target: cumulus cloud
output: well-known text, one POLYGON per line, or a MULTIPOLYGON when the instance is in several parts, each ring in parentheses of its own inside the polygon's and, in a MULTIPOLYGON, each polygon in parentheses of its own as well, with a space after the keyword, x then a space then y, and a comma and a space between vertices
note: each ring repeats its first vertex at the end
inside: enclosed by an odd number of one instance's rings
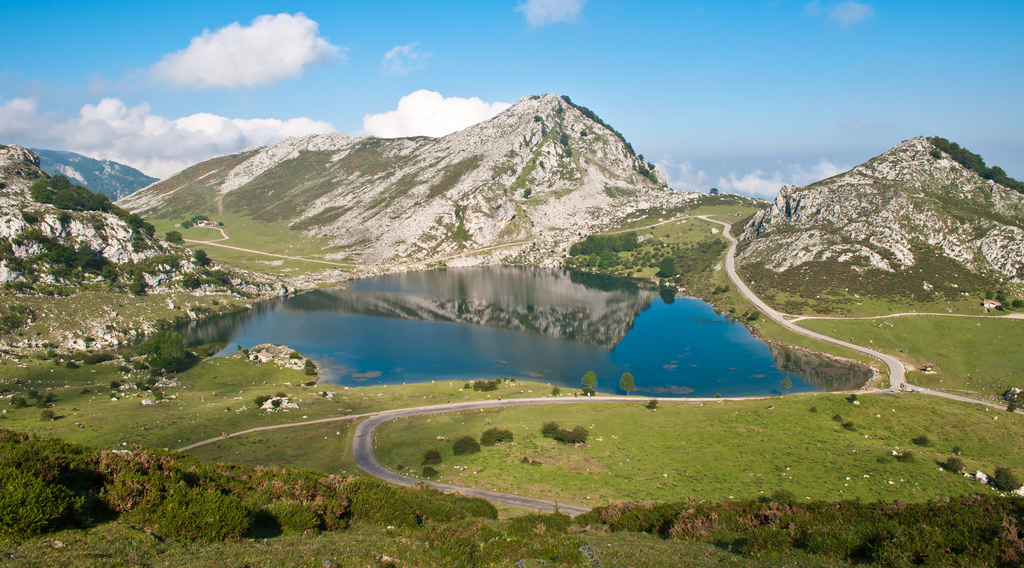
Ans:
POLYGON ((422 68, 426 66, 427 60, 432 54, 416 50, 418 43, 396 46, 387 52, 384 57, 382 63, 382 73, 384 76, 395 75, 405 76, 414 71, 422 68))
POLYGON ((756 169, 751 172, 742 175, 732 172, 726 177, 719 177, 717 186, 722 193, 732 193, 766 199, 774 199, 779 189, 784 185, 795 185, 802 186, 831 177, 848 170, 849 167, 838 165, 822 158, 817 164, 807 167, 796 164, 779 164, 785 171, 766 172, 760 169, 756 169))
POLYGON ((363 119, 363 129, 366 134, 384 138, 393 138, 424 135, 435 137, 443 136, 488 119, 509 108, 512 104, 501 102, 487 103, 476 97, 467 99, 458 97, 444 98, 440 93, 426 90, 419 90, 401 98, 396 110, 378 114, 366 114, 363 119))
POLYGON ((87 104, 82 107, 78 116, 70 119, 59 119, 53 114, 39 114, 35 100, 15 99, 0 103, 0 142, 73 151, 98 159, 110 159, 133 167, 153 176, 165 177, 212 156, 234 152, 252 146, 273 144, 287 137, 334 131, 331 124, 302 117, 285 120, 275 119, 234 119, 203 113, 172 119, 153 114, 148 104, 130 107, 117 98, 106 98, 95 104, 87 104))
POLYGON ((822 5, 817 0, 813 0, 805 5, 805 12, 812 15, 825 15, 826 20, 837 23, 844 28, 848 28, 876 15, 873 7, 868 4, 852 1, 847 1, 822 5))
POLYGON ((17 143, 21 140, 33 137, 41 119, 38 113, 38 104, 35 98, 13 98, 4 102, 0 97, 0 143, 17 143))
POLYGON ((319 36, 318 23, 299 13, 293 15, 283 14, 257 16, 248 27, 236 22, 215 31, 204 30, 202 35, 193 38, 187 48, 165 55, 162 60, 151 67, 152 76, 173 85, 195 89, 249 87, 275 83, 289 77, 301 75, 312 63, 325 61, 333 57, 344 57, 344 50, 331 44, 319 36))
POLYGON ((516 11, 524 13, 527 21, 531 27, 539 27, 556 22, 574 22, 586 4, 586 0, 527 0, 517 6, 516 11))
POLYGON ((687 191, 698 191, 702 192, 710 189, 708 182, 709 177, 704 171, 697 169, 689 162, 676 163, 672 157, 666 157, 661 160, 656 162, 657 167, 665 174, 667 185, 673 189, 687 191))

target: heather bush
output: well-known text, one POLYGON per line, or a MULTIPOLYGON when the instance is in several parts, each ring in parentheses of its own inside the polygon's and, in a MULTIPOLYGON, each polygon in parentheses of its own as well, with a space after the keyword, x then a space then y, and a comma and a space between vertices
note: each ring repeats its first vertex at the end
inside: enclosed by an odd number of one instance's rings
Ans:
POLYGON ((453 451, 454 455, 466 455, 481 452, 481 445, 471 436, 463 436, 454 440, 453 445, 453 451))
POLYGON ((513 435, 511 430, 494 427, 483 432, 480 441, 481 445, 488 446, 492 446, 500 443, 513 441, 513 435))
POLYGON ((248 531, 250 522, 248 511, 241 501, 235 497, 198 488, 178 487, 168 497, 151 520, 157 523, 159 533, 165 536, 208 542, 240 538, 248 531))
POLYGON ((70 490, 61 485, 48 483, 32 474, 7 467, 0 467, 0 536, 28 536, 53 530, 73 520, 81 503, 70 490))
POLYGON ((435 449, 428 449, 424 454, 424 458, 421 465, 435 465, 441 463, 443 459, 439 451, 435 449))

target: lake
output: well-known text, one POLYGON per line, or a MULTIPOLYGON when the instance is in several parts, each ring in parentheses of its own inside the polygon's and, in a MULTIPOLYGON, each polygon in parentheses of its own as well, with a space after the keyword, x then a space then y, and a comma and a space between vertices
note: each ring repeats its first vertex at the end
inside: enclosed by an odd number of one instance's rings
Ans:
POLYGON ((191 323, 181 329, 188 342, 226 343, 223 355, 264 343, 282 343, 315 360, 321 367, 321 382, 350 386, 434 381, 464 381, 502 377, 532 380, 578 389, 584 372, 593 371, 598 375, 598 392, 617 393, 621 374, 631 372, 640 395, 667 397, 692 397, 777 395, 786 393, 780 384, 789 376, 793 392, 859 388, 871 376, 866 370, 845 368, 813 357, 769 346, 751 335, 742 324, 716 313, 711 306, 697 299, 664 297, 647 283, 629 279, 539 268, 483 267, 403 273, 346 282, 344 288, 318 290, 260 304, 248 311, 191 323))

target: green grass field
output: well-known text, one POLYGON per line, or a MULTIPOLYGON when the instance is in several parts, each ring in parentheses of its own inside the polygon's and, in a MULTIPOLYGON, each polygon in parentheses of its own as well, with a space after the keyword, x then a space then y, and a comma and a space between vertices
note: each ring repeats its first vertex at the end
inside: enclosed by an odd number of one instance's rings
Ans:
POLYGON ((240 268, 259 272, 294 276, 305 273, 322 271, 336 265, 347 268, 352 266, 342 261, 332 261, 328 264, 311 260, 327 260, 323 257, 328 254, 342 252, 341 248, 328 248, 326 239, 317 239, 304 236, 301 231, 291 230, 284 221, 270 222, 254 222, 239 214, 225 213, 210 218, 215 222, 224 222, 223 226, 215 228, 192 227, 186 230, 180 227, 181 219, 151 219, 159 235, 173 230, 180 232, 184 239, 192 241, 210 241, 209 244, 187 242, 190 248, 202 248, 216 261, 240 268), (270 255, 279 255, 310 259, 306 261, 285 259, 270 255), (241 251, 217 245, 241 248, 268 254, 241 251), (224 240, 220 228, 229 238, 224 240))
POLYGON ((829 319, 800 321, 799 325, 818 332, 846 340, 894 355, 920 369, 929 364, 935 365, 933 373, 911 372, 907 375, 908 382, 916 385, 995 400, 1011 387, 1024 388, 1024 352, 1020 347, 1020 338, 1024 336, 1024 320, 986 317, 970 318, 934 316, 902 316, 869 320, 845 320, 829 319))
POLYGON ((377 434, 378 459, 393 470, 420 472, 424 451, 433 447, 443 454, 439 481, 594 506, 619 500, 666 501, 692 497, 713 501, 759 497, 784 488, 801 498, 923 501, 991 489, 977 482, 937 468, 958 445, 969 471, 991 472, 1000 465, 1024 472, 1024 459, 1018 451, 1024 441, 1024 417, 983 407, 920 395, 861 395, 857 406, 841 395, 794 395, 782 398, 697 404, 662 402, 654 412, 643 407, 643 398, 629 403, 592 404, 569 407, 529 407, 414 417, 382 425, 377 434), (487 448, 475 455, 453 457, 451 440, 465 434, 477 436, 490 426, 511 429, 515 442, 487 448), (565 429, 583 424, 591 434, 587 443, 580 447, 561 444, 540 435, 541 424, 554 420, 565 429), (895 461, 891 452, 914 452, 914 463, 895 461), (910 440, 925 434, 932 442, 927 448, 914 445, 910 440), (857 429, 851 432, 832 418, 838 414, 857 429), (524 457, 539 464, 522 464, 524 457))

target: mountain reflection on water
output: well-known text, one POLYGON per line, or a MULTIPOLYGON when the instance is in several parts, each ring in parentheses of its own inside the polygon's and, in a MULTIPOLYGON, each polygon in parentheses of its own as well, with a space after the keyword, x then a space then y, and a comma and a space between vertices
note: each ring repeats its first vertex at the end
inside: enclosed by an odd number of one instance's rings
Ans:
POLYGON ((347 282, 345 288, 317 290, 257 305, 247 312, 192 323, 182 329, 189 343, 220 343, 228 345, 221 355, 261 343, 282 343, 319 362, 323 382, 352 386, 441 380, 458 381, 498 377, 530 379, 570 388, 580 388, 580 377, 591 369, 599 375, 598 391, 615 392, 622 372, 633 373, 639 394, 654 396, 733 396, 782 394, 780 384, 787 375, 793 383, 792 391, 837 390, 862 385, 865 379, 838 371, 834 364, 812 361, 807 354, 785 352, 753 338, 743 326, 714 312, 712 307, 698 300, 662 298, 658 290, 635 280, 540 268, 485 267, 396 274, 347 282))

